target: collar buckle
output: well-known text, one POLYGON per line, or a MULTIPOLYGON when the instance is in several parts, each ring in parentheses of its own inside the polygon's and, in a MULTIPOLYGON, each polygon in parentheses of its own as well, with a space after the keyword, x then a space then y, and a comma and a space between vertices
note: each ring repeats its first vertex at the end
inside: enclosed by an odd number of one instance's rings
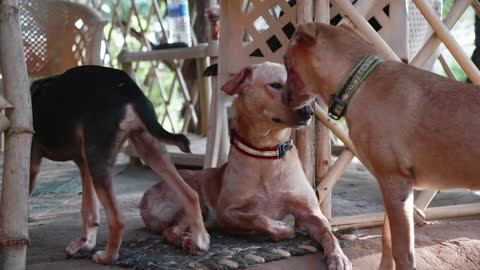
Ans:
POLYGON ((292 149, 293 145, 292 139, 290 139, 290 140, 283 143, 277 145, 278 151, 278 157, 279 159, 283 158, 288 151, 292 149))
POLYGON ((343 101, 339 96, 333 96, 330 102, 328 112, 329 117, 330 117, 335 120, 338 120, 343 116, 347 106, 347 102, 343 101))

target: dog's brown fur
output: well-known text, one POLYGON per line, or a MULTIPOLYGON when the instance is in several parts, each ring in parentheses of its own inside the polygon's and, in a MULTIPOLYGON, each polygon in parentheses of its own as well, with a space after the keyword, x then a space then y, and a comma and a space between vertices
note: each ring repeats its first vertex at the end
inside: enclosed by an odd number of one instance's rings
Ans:
MULTIPOLYGON (((297 224, 302 224, 307 230, 312 238, 322 244, 329 269, 351 269, 351 264, 343 253, 336 239, 332 233, 328 221, 321 212, 314 191, 306 179, 295 146, 282 159, 268 160, 251 157, 244 154, 232 147, 229 154, 228 163, 219 168, 209 169, 201 171, 184 171, 180 174, 199 193, 207 228, 218 228, 233 233, 262 233, 274 240, 288 239, 294 237, 294 230, 280 221, 288 214, 295 216, 297 224)), ((258 148, 271 147, 288 140, 291 135, 291 127, 306 126, 313 112, 309 106, 296 111, 281 103, 281 92, 286 79, 286 72, 282 65, 265 63, 245 68, 224 85, 222 89, 230 95, 239 93, 235 102, 236 116, 233 120, 232 126, 236 133, 258 148)), ((168 190, 165 185, 159 184, 147 191, 142 199, 141 212, 146 226, 152 230, 163 232, 167 239, 174 243, 182 243, 178 239, 185 229, 182 223, 183 215, 174 202, 176 194, 168 190)))
MULTIPOLYGON (((378 181, 382 192, 387 215, 385 221, 381 269, 415 269, 414 251, 413 188, 428 189, 466 188, 476 190, 480 189, 480 122, 477 118, 480 114, 480 88, 469 84, 460 83, 402 63, 387 61, 378 66, 363 83, 350 101, 345 115, 349 130, 349 134, 358 152, 358 157, 378 181)), ((300 106, 315 96, 320 96, 327 105, 332 96, 347 77, 352 68, 366 55, 376 54, 373 47, 347 28, 312 23, 299 26, 290 44, 285 57, 289 77, 283 96, 284 102, 295 108, 300 106)))

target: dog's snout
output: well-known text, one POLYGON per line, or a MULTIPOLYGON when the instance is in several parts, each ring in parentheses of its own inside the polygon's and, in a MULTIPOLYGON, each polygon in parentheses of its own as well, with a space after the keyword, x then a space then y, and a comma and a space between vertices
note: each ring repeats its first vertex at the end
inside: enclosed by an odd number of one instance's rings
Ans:
POLYGON ((307 105, 297 110, 297 112, 302 119, 306 120, 310 119, 313 115, 314 113, 313 108, 309 105, 307 105))
POLYGON ((305 119, 311 119, 309 118, 313 116, 313 111, 312 106, 308 105, 306 105, 301 108, 297 110, 301 117, 305 119))

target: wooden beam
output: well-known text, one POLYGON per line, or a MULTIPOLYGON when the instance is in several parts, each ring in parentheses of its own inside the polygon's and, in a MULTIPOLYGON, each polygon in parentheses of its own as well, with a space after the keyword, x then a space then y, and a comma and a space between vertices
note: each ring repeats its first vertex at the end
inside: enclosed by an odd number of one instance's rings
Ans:
POLYGON ((162 50, 155 50, 143 52, 135 52, 123 51, 119 54, 118 59, 121 62, 130 62, 153 61, 166 61, 174 59, 199 59, 207 57, 218 57, 218 51, 216 46, 211 46, 205 42, 204 44, 200 44, 194 47, 182 48, 178 48, 162 50))

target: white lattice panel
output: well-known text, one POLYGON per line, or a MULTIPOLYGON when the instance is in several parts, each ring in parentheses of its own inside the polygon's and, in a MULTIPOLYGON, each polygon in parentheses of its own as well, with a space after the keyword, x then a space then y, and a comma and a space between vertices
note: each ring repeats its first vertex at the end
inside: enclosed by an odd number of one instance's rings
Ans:
POLYGON ((226 65, 228 72, 234 72, 246 65, 265 61, 282 62, 283 57, 289 40, 295 29, 296 19, 296 8, 284 0, 270 1, 252 0, 241 3, 244 1, 234 0, 224 4, 221 27, 227 27, 229 35, 227 38, 220 36, 221 40, 220 44, 221 50, 232 52, 232 56, 235 60, 226 65))
MULTIPOLYGON (((295 31, 296 19, 296 6, 285 0, 251 0, 247 1, 229 0, 225 5, 225 10, 228 15, 228 22, 224 23, 224 27, 230 28, 226 31, 229 37, 221 39, 221 46, 224 46, 234 60, 228 61, 229 65, 222 68, 227 68, 229 73, 238 71, 243 66, 264 61, 282 62, 282 58, 291 35, 295 31)), ((391 0, 375 0, 373 8, 364 15, 370 25, 389 43, 401 59, 411 60, 431 34, 431 29, 416 7, 409 1, 405 4, 391 0)), ((330 23, 335 26, 342 20, 345 15, 336 5, 334 0, 330 3, 330 23)), ((441 16, 442 0, 429 0, 436 11, 441 16)), ((359 5, 371 0, 351 0, 354 4, 359 5)))
MULTIPOLYGON (((418 52, 423 46, 426 40, 429 38, 433 31, 429 24, 414 3, 411 0, 408 7, 408 14, 409 36, 409 60, 412 60, 418 52)), ((443 9, 442 1, 438 0, 429 0, 429 2, 439 17, 443 16, 442 15, 442 7, 443 9)))

